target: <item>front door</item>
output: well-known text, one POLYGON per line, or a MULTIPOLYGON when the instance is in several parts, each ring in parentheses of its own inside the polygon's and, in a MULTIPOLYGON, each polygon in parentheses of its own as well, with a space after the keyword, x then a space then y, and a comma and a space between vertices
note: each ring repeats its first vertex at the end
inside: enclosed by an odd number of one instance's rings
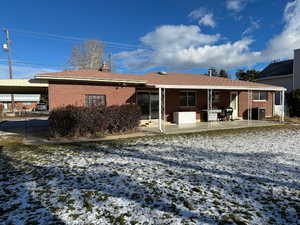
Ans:
POLYGON ((159 115, 158 110, 159 112, 159 98, 158 93, 154 92, 138 92, 137 95, 137 104, 140 106, 142 114, 142 119, 146 120, 157 119, 158 119, 159 115))
POLYGON ((238 92, 234 91, 235 92, 230 92, 230 106, 233 110, 233 114, 232 115, 233 119, 237 119, 238 117, 238 92))

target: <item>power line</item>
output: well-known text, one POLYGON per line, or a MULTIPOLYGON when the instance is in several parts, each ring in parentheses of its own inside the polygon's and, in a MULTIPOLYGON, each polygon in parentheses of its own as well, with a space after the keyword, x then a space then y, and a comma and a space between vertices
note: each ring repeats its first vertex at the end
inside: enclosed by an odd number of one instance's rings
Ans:
MULTIPOLYGON (((50 39, 58 40, 73 41, 86 41, 91 39, 85 38, 80 38, 71 36, 59 35, 47 33, 38 32, 26 30, 16 29, 9 29, 12 31, 19 33, 28 34, 34 37, 40 36, 50 39)), ((140 48, 138 49, 153 50, 150 48, 148 48, 144 46, 140 45, 127 44, 118 42, 117 42, 106 41, 98 40, 108 46, 119 48, 135 49, 140 48)))
MULTIPOLYGON (((13 61, 12 64, 19 64, 26 65, 41 66, 56 67, 64 67, 64 68, 68 66, 66 65, 53 65, 49 64, 35 63, 23 61, 13 61)), ((0 59, 0 63, 3 62, 7 63, 9 61, 6 59, 0 59)))
MULTIPOLYGON (((45 38, 55 40, 76 41, 84 41, 91 40, 86 38, 81 38, 70 36, 52 34, 32 31, 19 29, 10 29, 10 31, 14 31, 13 32, 25 34, 36 38, 45 38)), ((144 47, 145 46, 139 45, 135 45, 116 42, 98 40, 106 45, 104 46, 107 47, 114 49, 140 49, 148 51, 153 51, 152 49, 144 47)), ((66 65, 53 65, 38 63, 30 62, 22 60, 20 57, 16 57, 20 59, 19 61, 13 61, 12 63, 13 65, 17 64, 26 65, 37 66, 58 67, 66 68, 68 66, 66 65)), ((8 63, 8 59, 0 59, 0 63, 4 62, 8 63)))

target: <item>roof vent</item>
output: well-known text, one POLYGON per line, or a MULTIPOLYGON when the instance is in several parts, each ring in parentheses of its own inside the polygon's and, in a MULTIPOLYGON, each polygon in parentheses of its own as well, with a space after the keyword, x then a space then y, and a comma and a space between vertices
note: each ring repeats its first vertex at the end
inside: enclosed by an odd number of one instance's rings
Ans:
POLYGON ((166 75, 169 74, 165 71, 159 71, 158 74, 161 75, 166 75))

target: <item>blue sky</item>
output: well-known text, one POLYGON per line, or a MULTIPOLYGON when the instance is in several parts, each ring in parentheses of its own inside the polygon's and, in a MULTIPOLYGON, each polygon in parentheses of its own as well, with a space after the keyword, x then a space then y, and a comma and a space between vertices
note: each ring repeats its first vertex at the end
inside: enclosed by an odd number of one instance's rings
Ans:
MULTIPOLYGON (((97 39, 105 41, 134 45, 134 48, 117 47, 107 44, 106 53, 112 52, 117 72, 128 72, 141 73, 160 70, 194 72, 198 73, 206 72, 208 67, 225 68, 232 73, 239 68, 253 68, 260 69, 267 63, 276 59, 292 58, 293 48, 300 48, 300 0, 212 0, 208 1, 200 0, 151 0, 115 0, 107 1, 75 0, 23 1, 11 0, 2 3, 0 17, 0 28, 6 27, 11 30, 12 48, 14 62, 28 62, 28 64, 14 64, 14 73, 16 77, 28 77, 35 73, 64 69, 70 55, 72 46, 82 41, 60 39, 38 34, 30 34, 21 30, 90 39, 97 39)), ((7 75, 5 53, 0 51, 0 77, 4 79, 7 75)), ((4 44, 4 32, 0 32, 0 42, 4 44)))

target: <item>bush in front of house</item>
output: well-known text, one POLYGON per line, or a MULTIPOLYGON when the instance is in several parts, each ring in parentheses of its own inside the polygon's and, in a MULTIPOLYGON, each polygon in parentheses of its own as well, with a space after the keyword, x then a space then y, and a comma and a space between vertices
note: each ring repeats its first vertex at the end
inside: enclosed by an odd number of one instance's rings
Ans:
POLYGON ((141 117, 141 113, 139 107, 131 104, 131 105, 112 106, 106 107, 86 107, 68 106, 55 109, 50 113, 49 120, 49 128, 51 136, 56 137, 71 137, 86 136, 84 137, 93 136, 100 134, 126 132, 131 131, 137 128, 141 117))
POLYGON ((291 117, 300 117, 300 89, 296 89, 287 94, 287 98, 289 110, 289 113, 291 117))

